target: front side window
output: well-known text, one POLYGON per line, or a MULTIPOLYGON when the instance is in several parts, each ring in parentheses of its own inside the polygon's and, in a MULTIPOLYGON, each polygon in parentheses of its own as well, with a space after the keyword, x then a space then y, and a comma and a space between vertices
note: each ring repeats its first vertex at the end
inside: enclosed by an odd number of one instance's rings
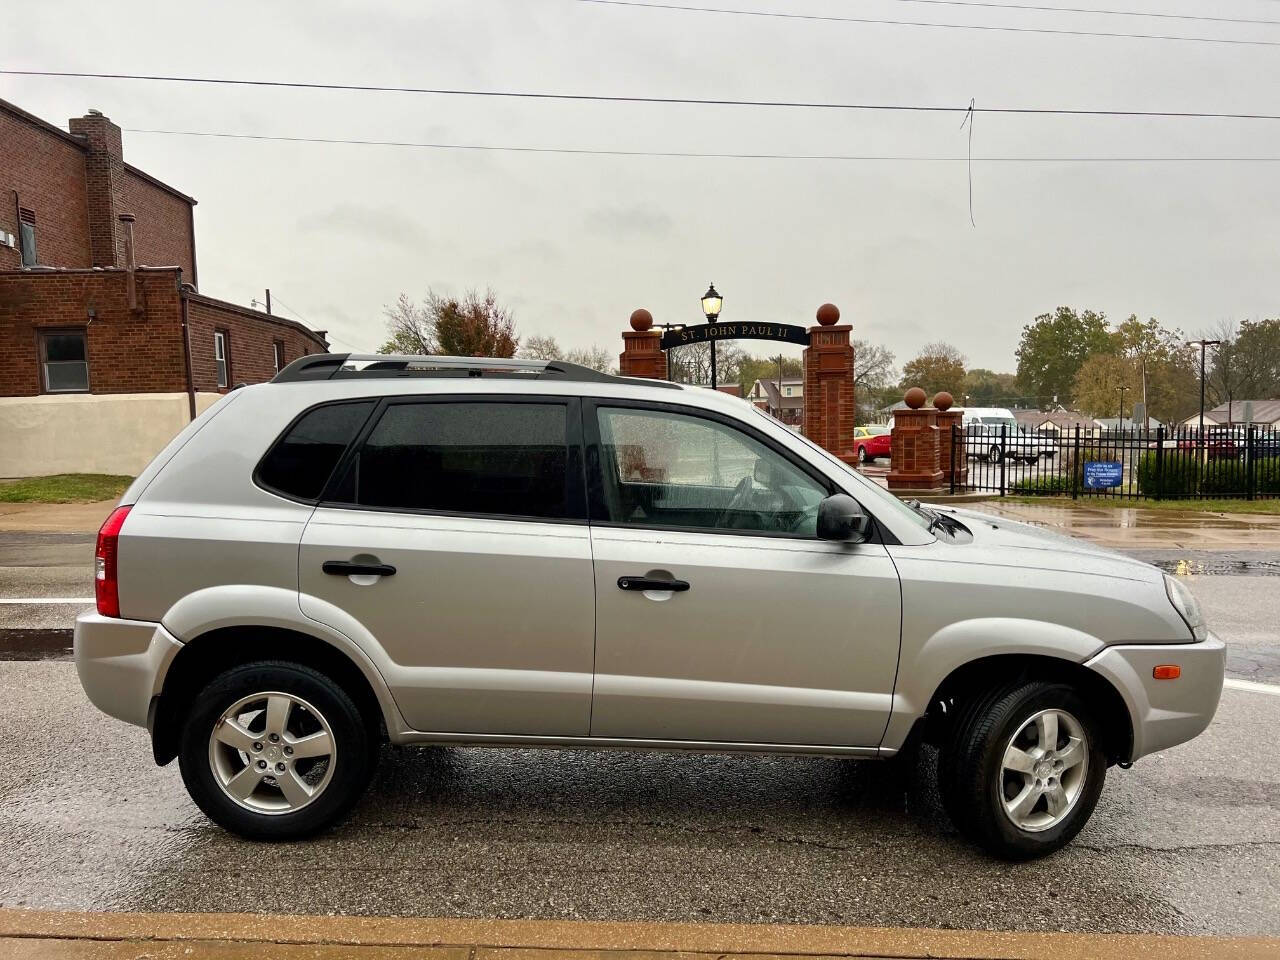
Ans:
POLYGON ((82 330, 42 332, 40 336, 41 355, 44 389, 48 392, 85 392, 89 390, 86 332, 82 330))
POLYGON ((259 465, 256 476, 258 483, 272 490, 297 499, 313 501, 319 497, 329 477, 349 443, 353 440, 374 406, 373 400, 321 406, 310 410, 297 420, 276 443, 259 465))
POLYGON ((570 462, 566 406, 559 403, 525 403, 449 401, 389 404, 354 459, 340 488, 339 500, 367 508, 552 519, 574 518, 582 511, 573 509, 567 492, 570 462))
POLYGON ((223 389, 229 385, 229 367, 228 336, 225 331, 215 331, 214 339, 217 386, 223 389))
POLYGON ((808 538, 816 537, 817 507, 828 490, 780 453, 743 431, 714 420, 666 411, 602 407, 597 410, 601 464, 599 519, 627 525, 767 533, 808 538))

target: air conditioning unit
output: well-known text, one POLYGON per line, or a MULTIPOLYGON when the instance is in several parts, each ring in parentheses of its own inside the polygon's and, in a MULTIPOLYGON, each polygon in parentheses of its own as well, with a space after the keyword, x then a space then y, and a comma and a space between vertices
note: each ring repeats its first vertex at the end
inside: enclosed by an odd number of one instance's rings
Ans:
POLYGON ((15 235, 4 231, 0 231, 0 246, 1 246, 11 249, 15 248, 17 243, 15 235))

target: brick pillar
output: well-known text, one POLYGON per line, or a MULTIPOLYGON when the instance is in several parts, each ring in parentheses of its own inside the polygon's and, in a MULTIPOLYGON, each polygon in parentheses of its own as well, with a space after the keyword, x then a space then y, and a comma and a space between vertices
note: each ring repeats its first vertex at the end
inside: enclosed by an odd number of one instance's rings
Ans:
POLYGON ((953 483, 957 490, 966 486, 968 474, 966 438, 962 428, 956 435, 955 427, 963 427, 963 411, 951 409, 954 401, 952 395, 944 391, 935 396, 933 405, 937 412, 935 418, 938 429, 939 445, 939 466, 943 473, 943 485, 950 487, 953 483), (953 436, 955 440, 954 459, 952 452, 953 436), (954 463, 954 479, 952 475, 952 463, 954 463))
POLYGON ((914 387, 907 391, 904 398, 909 408, 895 410, 891 441, 891 468, 886 480, 890 490, 935 490, 941 488, 943 475, 939 459, 940 448, 936 409, 924 406, 926 397, 922 388, 914 387))
POLYGON ((839 325, 840 311, 834 304, 824 304, 817 311, 818 326, 809 328, 810 345, 803 353, 804 382, 802 431, 804 435, 850 465, 857 461, 853 445, 855 412, 854 350, 850 342, 851 325, 839 325))
POLYGON ((630 318, 631 331, 623 331, 624 349, 620 356, 619 373, 626 376, 665 380, 668 376, 666 353, 660 348, 661 332, 652 329, 653 320, 650 312, 642 308, 633 312, 630 318))
POLYGON ((125 266, 125 241, 117 215, 127 212, 121 208, 125 175, 120 128, 99 112, 91 111, 87 116, 69 119, 69 131, 84 140, 88 148, 85 157, 86 186, 92 266, 125 266))

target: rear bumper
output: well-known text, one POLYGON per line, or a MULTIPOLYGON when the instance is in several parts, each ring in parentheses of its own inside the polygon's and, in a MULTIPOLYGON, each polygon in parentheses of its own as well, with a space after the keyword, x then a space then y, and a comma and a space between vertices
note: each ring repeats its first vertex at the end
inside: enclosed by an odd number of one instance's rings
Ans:
POLYGON ((152 699, 159 694, 165 673, 181 645, 158 623, 103 617, 90 610, 77 617, 74 632, 74 659, 81 684, 91 702, 108 715, 142 727, 148 726, 148 713, 152 699))
POLYGON ((1084 665, 1106 677, 1124 698, 1133 725, 1133 746, 1130 760, 1188 741, 1205 730, 1216 712, 1222 691, 1225 666, 1225 645, 1211 632, 1204 641, 1182 644, 1110 646, 1084 665), (1173 663, 1181 667, 1181 676, 1175 680, 1157 680, 1153 678, 1154 666, 1173 663))

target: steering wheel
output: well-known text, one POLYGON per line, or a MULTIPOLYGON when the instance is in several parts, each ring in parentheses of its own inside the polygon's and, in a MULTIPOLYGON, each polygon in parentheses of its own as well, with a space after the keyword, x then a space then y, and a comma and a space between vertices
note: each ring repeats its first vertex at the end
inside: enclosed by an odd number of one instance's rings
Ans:
POLYGON ((743 510, 750 503, 753 479, 750 475, 745 475, 737 484, 728 502, 718 515, 715 524, 717 528, 730 527, 729 521, 734 515, 743 510))

